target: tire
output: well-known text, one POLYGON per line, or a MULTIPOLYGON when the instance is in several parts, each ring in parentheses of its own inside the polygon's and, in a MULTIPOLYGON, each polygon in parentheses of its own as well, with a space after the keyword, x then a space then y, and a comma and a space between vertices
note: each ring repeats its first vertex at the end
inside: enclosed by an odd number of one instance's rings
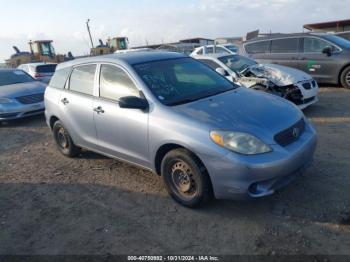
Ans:
POLYGON ((163 159, 161 165, 161 173, 167 190, 172 198, 177 202, 186 207, 194 208, 203 205, 212 198, 212 188, 209 176, 205 168, 198 159, 198 158, 186 149, 176 149, 167 153, 163 159))
POLYGON ((341 85, 346 88, 350 88, 350 66, 347 67, 343 70, 341 75, 340 78, 341 85))
POLYGON ((68 132, 60 121, 56 121, 54 124, 53 129, 53 134, 58 150, 65 156, 70 157, 74 157, 80 154, 81 150, 81 149, 74 144, 68 132))

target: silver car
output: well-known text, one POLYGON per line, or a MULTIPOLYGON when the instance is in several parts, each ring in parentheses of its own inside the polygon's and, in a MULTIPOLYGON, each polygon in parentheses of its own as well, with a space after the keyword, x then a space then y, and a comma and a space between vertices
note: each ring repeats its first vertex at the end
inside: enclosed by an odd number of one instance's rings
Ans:
POLYGON ((44 94, 46 85, 33 79, 30 75, 21 70, 15 69, 0 69, 0 121, 6 121, 26 117, 44 113, 44 94))
POLYGON ((45 94, 46 118, 60 152, 69 157, 77 156, 82 148, 138 165, 162 176, 170 195, 178 202, 189 207, 197 206, 207 201, 213 195, 219 199, 231 199, 254 198, 269 195, 290 182, 311 164, 316 146, 316 135, 313 127, 296 106, 280 97, 239 87, 202 63, 179 53, 165 52, 134 52, 125 54, 116 54, 76 60, 60 64, 45 94))
POLYGON ((17 68, 20 69, 26 72, 34 78, 39 81, 43 82, 47 84, 49 83, 55 71, 57 64, 53 63, 30 63, 26 64, 22 64, 17 68))

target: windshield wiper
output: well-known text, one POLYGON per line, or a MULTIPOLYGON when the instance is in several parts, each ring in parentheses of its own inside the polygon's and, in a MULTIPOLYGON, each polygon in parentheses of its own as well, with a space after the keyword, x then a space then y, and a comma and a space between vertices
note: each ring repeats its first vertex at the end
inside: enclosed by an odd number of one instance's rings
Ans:
POLYGON ((189 103, 195 101, 201 98, 187 98, 185 99, 173 102, 166 104, 169 106, 173 106, 189 103))
POLYGON ((237 86, 232 86, 232 88, 226 90, 222 90, 214 92, 209 92, 206 94, 202 96, 193 98, 187 98, 177 101, 166 104, 169 106, 174 106, 188 103, 203 99, 209 97, 217 95, 223 93, 233 90, 237 88, 237 86))

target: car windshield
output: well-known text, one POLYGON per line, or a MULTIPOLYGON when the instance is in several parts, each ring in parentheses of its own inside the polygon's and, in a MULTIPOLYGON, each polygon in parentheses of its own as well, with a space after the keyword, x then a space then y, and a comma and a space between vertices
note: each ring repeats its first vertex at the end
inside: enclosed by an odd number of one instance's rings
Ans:
POLYGON ((218 58, 218 59, 233 71, 237 73, 241 73, 243 71, 247 68, 253 65, 258 64, 253 60, 242 56, 236 55, 233 55, 229 56, 225 56, 218 58))
POLYGON ((20 83, 32 82, 35 81, 33 78, 23 71, 21 70, 7 70, 1 71, 0 69, 0 86, 17 84, 20 83))
POLYGON ((134 65, 134 69, 161 103, 171 106, 190 102, 221 93, 237 88, 237 86, 205 65, 191 58, 181 58, 179 59, 174 59, 150 62, 134 65))
POLYGON ((350 48, 350 41, 347 40, 341 37, 334 35, 326 35, 322 37, 326 38, 325 39, 343 48, 350 48))

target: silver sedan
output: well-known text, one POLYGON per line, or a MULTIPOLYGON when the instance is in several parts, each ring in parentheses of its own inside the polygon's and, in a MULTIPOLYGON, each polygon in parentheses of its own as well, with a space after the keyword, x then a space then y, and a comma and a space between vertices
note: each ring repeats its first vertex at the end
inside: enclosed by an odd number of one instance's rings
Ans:
POLYGON ((18 69, 0 69, 0 121, 3 121, 16 119, 44 113, 44 94, 46 87, 46 85, 33 79, 32 77, 23 71, 18 69))

